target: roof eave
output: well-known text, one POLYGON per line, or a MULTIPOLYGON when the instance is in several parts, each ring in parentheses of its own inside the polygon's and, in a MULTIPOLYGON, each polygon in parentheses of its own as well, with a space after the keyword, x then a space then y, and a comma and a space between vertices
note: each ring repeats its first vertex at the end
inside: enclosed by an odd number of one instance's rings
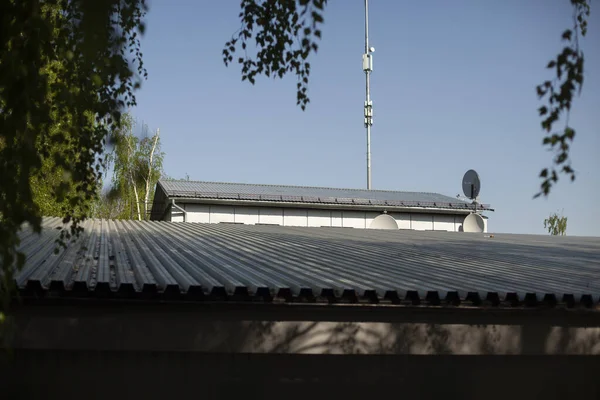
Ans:
MULTIPOLYGON (((408 206, 386 205, 378 204, 374 205, 358 204, 311 203, 307 202, 278 201, 258 200, 232 199, 210 198, 202 198, 179 196, 168 196, 169 201, 174 200, 187 203, 204 204, 237 205, 266 207, 301 208, 340 210, 371 211, 378 212, 388 211, 393 212, 410 212, 421 211, 427 213, 464 214, 468 214, 472 212, 473 208, 431 207, 408 206)), ((485 208, 481 211, 492 211, 494 210, 485 208)))

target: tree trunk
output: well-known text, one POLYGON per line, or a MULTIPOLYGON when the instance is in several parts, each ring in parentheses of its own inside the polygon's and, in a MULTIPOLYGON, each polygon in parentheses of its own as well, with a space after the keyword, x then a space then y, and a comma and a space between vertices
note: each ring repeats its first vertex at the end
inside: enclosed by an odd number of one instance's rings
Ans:
MULTIPOLYGON (((129 171, 129 175, 130 183, 132 186, 134 191, 136 206, 137 210, 138 220, 141 220, 141 213, 139 197, 136 185, 136 183, 133 176, 133 171, 130 167, 129 171)), ((128 157, 130 160, 134 153, 133 148, 130 137, 127 141, 128 141, 128 145, 130 153, 129 157, 128 157)))
POLYGON ((148 169, 148 174, 145 180, 146 185, 145 185, 144 208, 144 220, 148 215, 148 200, 150 187, 150 182, 152 174, 153 161, 153 157, 157 144, 159 137, 160 132, 158 128, 157 130, 154 139, 153 145, 149 156, 148 169))
POLYGON ((136 203, 137 208, 138 220, 142 220, 141 214, 140 203, 137 189, 134 182, 133 183, 133 179, 132 178, 132 183, 134 191, 136 203))

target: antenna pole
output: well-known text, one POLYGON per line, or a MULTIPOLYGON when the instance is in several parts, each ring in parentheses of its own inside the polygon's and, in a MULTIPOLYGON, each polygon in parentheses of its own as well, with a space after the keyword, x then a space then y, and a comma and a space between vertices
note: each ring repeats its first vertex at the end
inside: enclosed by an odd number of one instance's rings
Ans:
POLYGON ((364 108, 364 124, 366 129, 367 141, 367 189, 371 191, 371 127, 373 123, 373 117, 372 102, 370 96, 370 73, 371 75, 373 65, 372 60, 372 55, 373 49, 369 47, 368 28, 368 0, 365 0, 365 52, 363 55, 363 70, 366 76, 366 98, 364 108))

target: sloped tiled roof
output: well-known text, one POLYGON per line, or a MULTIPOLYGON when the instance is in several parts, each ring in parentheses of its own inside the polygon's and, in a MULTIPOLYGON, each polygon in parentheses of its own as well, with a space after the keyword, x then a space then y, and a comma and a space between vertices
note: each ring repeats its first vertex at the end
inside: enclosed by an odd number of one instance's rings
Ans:
MULTIPOLYGON (((457 209, 471 209, 473 205, 459 199, 435 193, 375 190, 353 189, 274 185, 207 182, 168 180, 160 180, 158 186, 162 188, 168 197, 180 197, 213 199, 246 200, 277 202, 317 203, 329 204, 394 206, 403 207, 442 208, 457 209)), ((490 209, 486 205, 479 208, 490 209)))

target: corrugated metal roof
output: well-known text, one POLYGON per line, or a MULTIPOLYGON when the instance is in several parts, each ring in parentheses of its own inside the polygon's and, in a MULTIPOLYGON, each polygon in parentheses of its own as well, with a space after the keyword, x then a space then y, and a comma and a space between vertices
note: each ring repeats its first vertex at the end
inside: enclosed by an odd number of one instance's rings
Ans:
MULTIPOLYGON (((253 200, 277 202, 286 202, 365 205, 384 205, 393 206, 437 208, 468 209, 473 207, 470 203, 451 197, 435 193, 352 189, 271 185, 187 181, 167 180, 160 180, 158 184, 169 197, 183 197, 240 200, 253 200)), ((483 205, 479 208, 489 209, 488 205, 483 205)))
POLYGON ((250 225, 90 220, 86 221, 84 235, 56 256, 53 251, 62 222, 56 218, 45 220, 41 237, 27 229, 23 231, 21 248, 28 257, 27 264, 15 279, 24 294, 67 296, 104 296, 199 300, 236 300, 345 301, 436 303, 489 300, 493 303, 512 302, 597 302, 600 295, 600 238, 587 238, 511 235, 472 234, 443 232, 358 230, 347 228, 303 228, 250 225))

